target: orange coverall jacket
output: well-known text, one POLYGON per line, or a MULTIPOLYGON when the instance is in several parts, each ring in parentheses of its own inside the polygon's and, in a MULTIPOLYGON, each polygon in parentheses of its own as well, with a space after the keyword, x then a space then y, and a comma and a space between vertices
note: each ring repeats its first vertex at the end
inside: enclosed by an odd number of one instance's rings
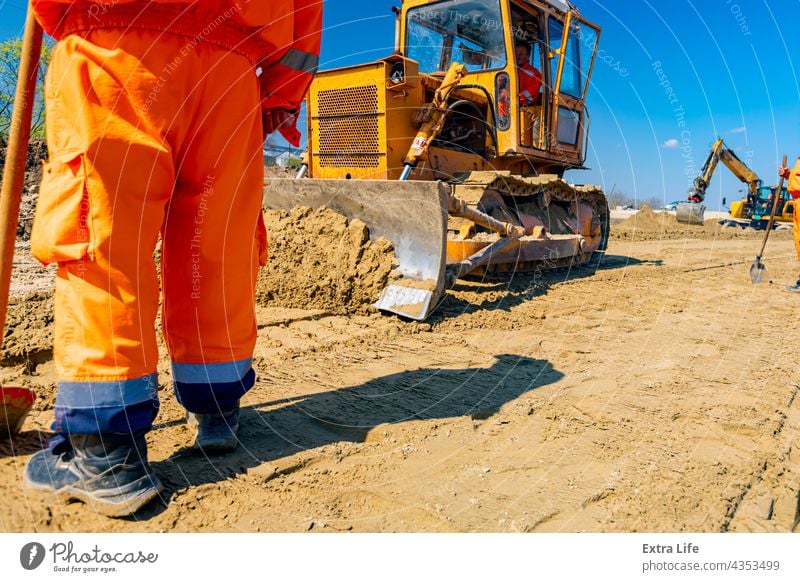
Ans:
MULTIPOLYGON (((793 199, 797 201, 800 200, 800 156, 790 174, 788 184, 788 190, 793 199)), ((796 202, 793 208, 793 237, 796 249, 798 260, 800 260, 800 202, 796 202)))
MULTIPOLYGON (((139 0, 83 0, 76 2, 65 0, 32 0, 37 18, 47 33, 58 40, 69 34, 118 22, 122 29, 146 29, 168 32, 176 32, 202 30, 202 41, 245 55, 260 72, 263 109, 280 108, 296 114, 317 69, 321 38, 319 32, 322 27, 322 2, 318 0, 271 0, 265 1, 221 0, 151 0, 144 11, 139 0), (198 20, 206 26, 196 27, 198 20)), ((298 146, 300 137, 295 126, 279 128, 281 132, 292 145, 298 146)))
POLYGON ((788 190, 794 199, 800 199, 800 157, 799 157, 793 169, 791 170, 788 183, 788 190))

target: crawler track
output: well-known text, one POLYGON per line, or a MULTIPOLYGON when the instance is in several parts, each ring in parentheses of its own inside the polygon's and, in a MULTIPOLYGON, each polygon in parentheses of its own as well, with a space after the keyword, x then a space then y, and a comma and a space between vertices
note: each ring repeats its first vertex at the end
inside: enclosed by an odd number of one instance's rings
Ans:
MULTIPOLYGON (((574 186, 556 175, 544 175, 532 177, 515 176, 505 172, 472 172, 460 176, 452 182, 453 195, 476 206, 481 210, 500 220, 522 226, 543 225, 554 239, 582 235, 588 240, 587 250, 573 255, 529 261, 497 262, 480 272, 485 275, 503 277, 515 274, 535 273, 540 271, 582 265, 598 259, 607 248, 610 231, 610 216, 607 200, 601 188, 593 185, 574 186), (587 221, 585 210, 591 211, 591 219, 587 221)), ((450 241, 465 241, 478 236, 487 241, 487 233, 479 228, 470 231, 464 236, 463 223, 451 220, 450 241)))

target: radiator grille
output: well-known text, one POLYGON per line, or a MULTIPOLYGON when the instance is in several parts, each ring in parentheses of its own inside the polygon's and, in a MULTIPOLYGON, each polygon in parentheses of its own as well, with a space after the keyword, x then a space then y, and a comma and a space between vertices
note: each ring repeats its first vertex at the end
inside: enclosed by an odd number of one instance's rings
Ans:
POLYGON ((319 154, 318 156, 320 167, 327 168, 379 168, 381 155, 336 154, 319 154))
POLYGON ((345 116, 365 114, 376 114, 378 110, 378 98, 377 85, 366 85, 340 89, 326 90, 318 92, 319 113, 320 117, 326 117, 345 116))
POLYGON ((378 89, 374 84, 349 88, 321 91, 318 95, 319 114, 318 121, 319 150, 318 155, 320 167, 335 167, 374 168, 379 167, 381 162, 381 151, 379 137, 379 124, 378 89))

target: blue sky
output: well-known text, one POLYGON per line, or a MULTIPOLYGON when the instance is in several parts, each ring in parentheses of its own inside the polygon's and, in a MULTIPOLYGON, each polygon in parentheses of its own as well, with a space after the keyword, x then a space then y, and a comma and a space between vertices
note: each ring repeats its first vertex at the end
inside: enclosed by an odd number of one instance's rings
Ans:
MULTIPOLYGON (((800 0, 575 0, 583 15, 603 28, 600 44, 603 59, 596 64, 588 99, 591 120, 588 171, 572 172, 567 176, 576 183, 595 183, 642 199, 657 198, 665 202, 683 199, 692 180, 698 175, 712 143, 720 136, 767 182, 777 181, 776 166, 784 152, 793 160, 800 155, 800 64, 794 65, 789 55, 800 55, 800 35, 791 26, 777 24, 798 17, 800 0)), ((393 35, 392 1, 328 0, 322 58, 323 69, 377 59, 392 51, 393 35)), ((709 190, 707 201, 712 209, 720 206, 722 197, 735 200, 744 186, 721 166, 709 190)))
MULTIPOLYGON (((644 200, 654 198, 667 202, 684 198, 691 180, 698 174, 712 142, 721 135, 766 182, 775 182, 776 164, 785 152, 793 161, 800 153, 800 63, 794 64, 790 55, 800 55, 800 39, 795 22, 800 11, 800 0, 575 0, 583 15, 603 28, 600 44, 603 59, 596 64, 588 99, 591 116, 589 171, 572 172, 567 176, 576 183, 599 183, 609 192, 613 189, 644 200)), ((321 64, 324 69, 374 60, 393 52, 394 22, 391 6, 400 0, 325 0, 325 26, 321 64)), ((0 39, 20 33, 24 20, 23 0, 0 0, 0 39)), ((714 177, 708 196, 709 207, 719 207, 722 196, 735 200, 743 186, 722 166, 714 177)))

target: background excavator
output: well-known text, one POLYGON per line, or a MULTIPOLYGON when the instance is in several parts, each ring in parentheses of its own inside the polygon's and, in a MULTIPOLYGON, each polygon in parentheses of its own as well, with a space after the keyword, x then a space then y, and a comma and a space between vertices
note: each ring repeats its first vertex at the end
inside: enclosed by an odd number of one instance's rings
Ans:
MULTIPOLYGON (((676 209, 676 218, 679 222, 687 224, 703 224, 705 208, 703 203, 707 189, 720 161, 741 181, 747 185, 745 198, 731 203, 730 214, 732 218, 756 229, 764 229, 768 223, 774 197, 777 193, 777 187, 763 186, 760 177, 753 171, 719 138, 712 146, 701 173, 696 179, 688 195, 688 201, 678 205, 676 209)), ((785 187, 783 188, 776 212, 775 222, 792 222, 794 202, 785 187)))
POLYGON ((609 213, 606 197, 598 186, 575 186, 562 179, 566 170, 584 168, 589 118, 585 100, 601 30, 581 16, 572 5, 561 0, 406 0, 396 13, 396 48, 394 54, 378 61, 319 73, 306 100, 309 146, 299 178, 268 180, 265 189, 265 206, 287 210, 299 204, 314 208, 324 206, 366 223, 373 238, 383 236, 393 242, 398 274, 377 299, 377 308, 419 321, 426 318, 457 279, 469 273, 501 277, 523 272, 585 264, 606 249, 609 232, 609 213), (515 44, 527 44, 532 65, 542 73, 542 92, 532 105, 521 106, 515 44))

